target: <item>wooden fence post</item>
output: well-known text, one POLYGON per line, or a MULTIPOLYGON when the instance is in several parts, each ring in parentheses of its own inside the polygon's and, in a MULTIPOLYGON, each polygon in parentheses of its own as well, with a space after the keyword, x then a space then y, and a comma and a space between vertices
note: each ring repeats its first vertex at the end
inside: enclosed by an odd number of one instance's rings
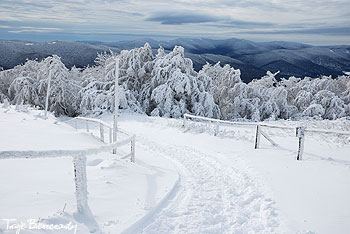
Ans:
POLYGON ((75 182, 76 192, 75 191, 77 205, 77 209, 78 213, 84 213, 89 209, 88 206, 88 195, 87 186, 86 165, 86 159, 87 161, 86 155, 82 154, 73 157, 73 161, 75 178, 75 182))
POLYGON ((185 114, 184 114, 182 127, 185 129, 186 129, 186 119, 187 121, 185 114))
POLYGON ((88 121, 84 121, 86 122, 86 128, 87 132, 89 132, 89 128, 88 121))
POLYGON ((257 125, 256 128, 256 132, 255 143, 255 147, 253 148, 257 149, 259 148, 260 142, 260 134, 261 136, 260 131, 260 125, 257 125))
POLYGON ((219 132, 219 122, 216 122, 214 130, 214 135, 217 136, 219 132))
POLYGON ((112 128, 109 128, 109 143, 112 143, 112 128))
POLYGON ((305 127, 303 126, 301 126, 296 128, 296 135, 298 138, 298 149, 297 160, 302 160, 303 153, 304 149, 305 131, 305 127))
POLYGON ((100 123, 100 138, 103 143, 104 141, 104 127, 102 123, 100 123))
POLYGON ((134 135, 131 141, 131 162, 135 162, 135 142, 136 140, 134 135))

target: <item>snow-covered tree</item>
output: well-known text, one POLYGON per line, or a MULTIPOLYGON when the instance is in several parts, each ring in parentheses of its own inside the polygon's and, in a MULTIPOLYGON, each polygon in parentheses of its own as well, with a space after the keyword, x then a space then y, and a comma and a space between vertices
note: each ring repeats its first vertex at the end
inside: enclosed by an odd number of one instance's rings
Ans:
POLYGON ((192 61, 189 59, 184 57, 184 51, 183 47, 177 46, 169 54, 165 54, 162 48, 159 50, 155 60, 150 81, 146 82, 141 92, 145 96, 143 104, 148 114, 177 118, 188 112, 204 116, 219 118, 220 116, 220 112, 218 106, 214 103, 214 99, 210 91, 210 86, 211 78, 203 74, 199 74, 194 71, 192 61))
POLYGON ((16 78, 23 77, 27 77, 32 79, 37 80, 37 76, 40 65, 38 61, 34 60, 28 60, 22 65, 18 65, 13 68, 14 69, 4 70, 0 70, 0 91, 3 95, 1 96, 7 97, 10 85, 16 78))
POLYGON ((29 77, 17 77, 11 84, 8 91, 9 92, 9 96, 12 101, 13 104, 23 104, 40 105, 40 99, 38 93, 38 84, 37 80, 35 80, 29 77))
POLYGON ((120 73, 119 82, 120 108, 155 115, 173 117, 177 118, 187 113, 231 120, 238 119, 246 119, 256 121, 268 119, 281 119, 312 117, 334 119, 350 115, 350 75, 344 75, 335 79, 327 76, 323 76, 316 78, 299 78, 295 77, 283 78, 279 81, 275 78, 278 73, 267 72, 265 76, 247 83, 242 82, 240 78, 240 70, 233 69, 228 65, 222 66, 218 63, 214 65, 206 64, 199 73, 194 71, 192 61, 184 56, 184 48, 176 46, 168 55, 161 46, 157 54, 153 55, 151 46, 146 43, 143 47, 121 51, 119 55, 111 51, 98 54, 94 66, 89 66, 83 69, 74 67, 69 70, 65 67, 58 56, 51 56, 41 61, 30 60, 9 70, 0 70, 0 101, 7 99, 12 103, 26 103, 44 108, 50 70, 52 75, 49 103, 49 110, 54 111, 56 115, 95 114, 100 114, 106 111, 112 112, 114 107, 114 88, 116 61, 118 56, 120 73))
POLYGON ((278 83, 275 77, 278 73, 279 75, 279 71, 275 73, 273 73, 269 71, 267 71, 266 75, 263 77, 259 79, 255 79, 252 81, 251 81, 249 85, 252 87, 261 86, 265 87, 266 88, 276 87, 277 83, 278 83))
POLYGON ((211 88, 211 92, 214 98, 215 103, 219 106, 222 118, 226 120, 228 116, 228 112, 232 105, 234 100, 233 96, 231 92, 235 84, 242 82, 240 76, 241 73, 239 69, 232 68, 227 64, 221 68, 220 61, 214 65, 207 64, 203 66, 202 71, 201 69, 200 74, 203 73, 208 76, 212 79, 211 88))
POLYGON ((294 101, 295 106, 297 107, 300 112, 302 112, 308 107, 309 107, 313 99, 313 95, 309 92, 305 90, 300 90, 296 95, 296 97, 294 101))
POLYGON ((345 116, 344 102, 332 92, 327 90, 320 90, 314 97, 314 101, 311 103, 316 104, 320 104, 325 110, 323 117, 329 119, 334 119, 345 116))
POLYGON ((325 109, 321 106, 323 105, 317 104, 312 104, 306 108, 303 112, 304 117, 305 116, 312 117, 317 117, 321 118, 325 113, 325 109))
MULTIPOLYGON (((103 113, 107 111, 112 112, 114 111, 114 81, 106 82, 96 81, 92 81, 94 82, 89 83, 86 87, 82 88, 78 94, 77 103, 79 106, 79 110, 81 114, 94 114, 98 115, 103 113)), ((128 102, 123 88, 119 87, 118 91, 119 99, 119 107, 124 109, 128 108, 128 102)))
POLYGON ((43 64, 40 68, 39 74, 40 78, 39 83, 39 96, 45 97, 48 91, 47 89, 49 80, 50 70, 51 72, 51 88, 49 91, 49 110, 57 115, 67 115, 72 116, 76 114, 76 103, 77 93, 79 92, 80 88, 77 81, 71 78, 69 71, 61 61, 60 57, 55 55, 48 57, 42 62, 43 64))
POLYGON ((119 81, 120 108, 130 109, 137 112, 142 112, 139 100, 143 101, 141 93, 141 89, 151 74, 153 58, 152 49, 147 42, 144 47, 134 49, 129 51, 123 50, 120 55, 116 55, 112 52, 99 54, 95 62, 97 66, 96 67, 88 68, 88 72, 85 72, 83 86, 84 87, 79 93, 78 104, 82 113, 86 114, 90 111, 94 113, 100 113, 104 111, 114 111, 114 88, 115 76, 116 60, 117 56, 119 60, 119 69, 120 74, 119 81))

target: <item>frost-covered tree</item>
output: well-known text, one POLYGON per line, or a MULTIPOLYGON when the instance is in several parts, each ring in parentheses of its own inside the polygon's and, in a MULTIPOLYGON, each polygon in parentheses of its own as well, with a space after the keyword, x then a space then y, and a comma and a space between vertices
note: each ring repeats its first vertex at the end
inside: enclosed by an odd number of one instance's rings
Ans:
MULTIPOLYGON (((93 81, 83 88, 82 88, 78 94, 77 103, 79 106, 79 110, 81 114, 94 114, 98 115, 103 113, 107 111, 112 112, 114 111, 114 82, 109 82, 93 81)), ((128 108, 128 102, 123 88, 119 87, 118 91, 119 99, 119 107, 124 109, 128 108)))
POLYGON ((305 116, 312 117, 317 117, 321 118, 325 113, 325 109, 321 106, 323 105, 317 104, 312 104, 306 108, 303 112, 304 117, 305 116))
POLYGON ((82 71, 83 69, 75 67, 74 65, 69 71, 71 79, 75 80, 78 84, 81 84, 83 81, 83 75, 82 71))
POLYGON ((300 112, 302 112, 307 109, 310 105, 313 99, 313 95, 309 92, 305 90, 300 90, 296 95, 296 97, 294 101, 293 102, 300 112))
POLYGON ((150 80, 146 82, 141 92, 145 97, 143 104, 148 114, 177 118, 188 112, 204 116, 219 118, 220 116, 220 112, 218 106, 214 103, 214 99, 210 91, 211 78, 203 74, 199 74, 194 71, 192 61, 189 59, 184 57, 184 51, 183 47, 177 46, 169 54, 165 54, 163 49, 160 48, 156 57, 150 80))
POLYGON ((40 77, 39 84, 39 94, 41 97, 45 97, 48 91, 47 89, 49 80, 49 76, 51 73, 51 88, 49 91, 49 110, 57 115, 65 115, 74 116, 76 113, 76 101, 77 95, 80 89, 78 82, 71 77, 69 71, 61 61, 60 57, 54 55, 49 57, 42 61, 42 65, 39 72, 40 77))
POLYGON ((342 117, 345 115, 344 102, 338 97, 333 93, 330 91, 324 90, 320 90, 314 97, 313 105, 314 104, 320 104, 325 110, 323 117, 329 119, 334 119, 342 117))
POLYGON ((275 77, 278 73, 279 75, 279 71, 275 73, 273 73, 269 71, 267 71, 266 75, 263 77, 259 79, 255 79, 252 81, 251 81, 249 85, 252 87, 254 87, 261 86, 267 88, 276 87, 277 83, 278 83, 275 77))
POLYGON ((129 51, 123 50, 120 55, 117 55, 112 52, 99 54, 95 61, 97 66, 88 69, 84 76, 83 88, 79 93, 78 104, 82 113, 86 114, 90 111, 94 113, 100 113, 103 111, 114 111, 114 91, 115 77, 116 59, 118 56, 119 62, 119 71, 120 75, 119 79, 119 96, 120 100, 119 104, 119 108, 130 109, 137 112, 142 112, 139 100, 143 101, 141 93, 141 88, 150 76, 152 69, 153 56, 151 48, 147 42, 144 47, 134 49, 129 51))
POLYGON ((280 115, 277 117, 284 119, 288 119, 294 116, 297 112, 298 111, 296 107, 288 104, 287 101, 287 97, 288 93, 284 87, 279 86, 279 87, 272 89, 271 95, 271 99, 278 107, 280 111, 280 115))
POLYGON ((231 110, 233 103, 234 99, 232 94, 232 90, 235 84, 242 82, 240 75, 241 73, 239 69, 232 68, 227 64, 221 68, 220 61, 214 65, 207 64, 203 66, 202 70, 198 73, 203 73, 208 76, 212 79, 211 88, 211 92, 214 98, 215 103, 219 106, 222 118, 227 120, 229 108, 231 110))
POLYGON ((50 69, 52 74, 49 109, 57 115, 62 114, 68 115, 83 114, 100 114, 106 111, 112 112, 114 107, 114 89, 116 60, 118 56, 120 73, 119 82, 120 108, 146 113, 150 115, 168 116, 177 118, 187 113, 231 120, 242 119, 257 121, 268 119, 296 119, 307 117, 335 119, 350 115, 350 75, 344 75, 335 79, 327 76, 323 76, 316 78, 299 78, 295 77, 283 78, 279 81, 275 77, 278 73, 267 72, 265 76, 247 83, 242 82, 240 78, 240 71, 232 68, 228 65, 222 66, 218 63, 214 65, 206 64, 200 72, 194 71, 192 61, 184 56, 184 51, 182 47, 176 47, 168 55, 161 46, 154 56, 151 47, 146 43, 143 47, 121 51, 120 55, 109 51, 98 55, 93 66, 89 66, 83 69, 74 67, 68 70, 57 56, 51 56, 41 61, 30 60, 9 70, 0 70, 0 101, 8 99, 13 103, 26 103, 39 106, 44 108, 50 69))
POLYGON ((7 97, 10 85, 16 78, 23 77, 27 77, 32 79, 37 80, 38 68, 39 70, 40 65, 38 61, 34 60, 28 60, 22 65, 18 65, 13 68, 14 69, 4 70, 0 70, 0 91, 3 95, 1 96, 7 97))
POLYGON ((234 101, 227 106, 227 110, 225 110, 228 119, 246 118, 256 121, 260 120, 260 112, 259 108, 260 100, 257 96, 254 89, 250 87, 246 84, 241 82, 234 85, 233 89, 229 92, 230 98, 234 101))
POLYGON ((133 49, 129 51, 125 50, 121 51, 119 58, 120 66, 120 74, 122 83, 126 84, 126 88, 129 90, 140 90, 143 85, 151 76, 152 71, 154 62, 154 57, 151 46, 147 43, 142 47, 133 49))
POLYGON ((23 104, 40 105, 40 99, 38 93, 38 81, 33 79, 29 77, 17 77, 11 84, 8 91, 9 92, 9 96, 12 101, 12 104, 23 104))

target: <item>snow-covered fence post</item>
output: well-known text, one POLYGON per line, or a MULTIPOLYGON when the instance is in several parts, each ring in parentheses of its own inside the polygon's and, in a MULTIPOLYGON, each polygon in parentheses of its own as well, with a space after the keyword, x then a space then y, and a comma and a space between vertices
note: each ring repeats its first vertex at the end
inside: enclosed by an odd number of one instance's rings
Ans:
MULTIPOLYGON (((119 59, 120 58, 116 57, 115 78, 115 90, 114 94, 115 100, 114 117, 114 122, 113 129, 114 127, 113 134, 113 142, 116 142, 117 140, 117 121, 118 113, 119 103, 118 92, 118 88, 119 70, 119 59)), ((113 149, 113 154, 116 154, 116 149, 117 148, 113 149)))
POLYGON ((219 122, 216 122, 214 130, 214 135, 217 136, 219 132, 219 122))
POLYGON ((3 107, 5 109, 9 109, 10 108, 10 104, 7 98, 5 98, 3 104, 2 108, 3 107))
POLYGON ((45 119, 47 119, 47 115, 48 107, 49 97, 51 82, 51 68, 49 71, 48 83, 47 90, 46 98, 45 107, 45 119))
POLYGON ((260 129, 260 125, 257 125, 256 128, 256 132, 255 143, 255 147, 253 148, 257 149, 259 148, 260 142, 260 135, 261 137, 260 129))
POLYGON ((86 129, 88 133, 89 132, 89 128, 88 121, 85 121, 86 125, 86 129))
POLYGON ((302 160, 303 153, 304 149, 305 131, 305 127, 303 126, 301 126, 296 128, 296 135, 298 138, 298 143, 299 141, 298 147, 298 151, 297 160, 302 160))
POLYGON ((183 121, 183 125, 182 123, 183 128, 187 129, 186 128, 186 114, 184 114, 183 121))
POLYGON ((75 191, 77 205, 77 209, 78 213, 84 213, 89 209, 88 206, 88 198, 87 183, 86 168, 86 164, 87 156, 83 154, 79 154, 81 155, 74 156, 73 159, 75 181, 76 193, 75 191))
POLYGON ((104 127, 102 123, 100 123, 100 138, 103 143, 104 141, 104 127))
POLYGON ((112 143, 112 128, 109 128, 109 143, 112 143))
POLYGON ((135 139, 136 141, 135 136, 133 136, 131 142, 131 162, 135 162, 135 139))
POLYGON ((77 119, 74 120, 75 128, 77 130, 78 130, 77 121, 77 119))

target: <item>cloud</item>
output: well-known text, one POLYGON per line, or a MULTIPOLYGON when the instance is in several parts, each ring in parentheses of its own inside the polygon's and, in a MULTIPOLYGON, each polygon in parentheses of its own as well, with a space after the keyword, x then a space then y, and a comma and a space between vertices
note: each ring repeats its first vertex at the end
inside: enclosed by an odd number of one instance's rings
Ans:
POLYGON ((158 12, 153 14, 145 20, 150 21, 160 22, 161 24, 172 25, 178 25, 194 23, 199 23, 216 22, 222 20, 222 18, 214 16, 208 14, 192 12, 158 12))
POLYGON ((273 23, 253 21, 235 20, 232 19, 228 16, 220 16, 220 17, 208 14, 195 12, 191 12, 185 11, 187 12, 160 12, 154 13, 145 20, 149 21, 160 22, 161 24, 168 25, 173 25, 196 24, 201 24, 206 23, 205 26, 209 26, 223 28, 253 28, 260 27, 262 28, 274 26, 275 24, 273 23))
POLYGON ((7 32, 12 33, 43 33, 54 32, 63 31, 63 29, 59 28, 38 28, 26 26, 23 26, 19 28, 21 29, 15 30, 10 30, 7 32))
POLYGON ((230 21, 224 21, 220 24, 214 24, 210 25, 210 26, 222 28, 238 28, 242 29, 253 28, 270 28, 277 25, 277 24, 274 23, 254 21, 233 20, 232 20, 228 20, 230 21))
POLYGON ((249 21, 233 19, 231 17, 222 15, 223 16, 218 16, 197 12, 190 12, 187 11, 183 12, 158 12, 154 13, 149 17, 145 19, 148 21, 158 22, 164 25, 177 25, 194 24, 211 27, 218 28, 224 28, 231 29, 236 28, 241 29, 266 28, 270 28, 277 25, 276 24, 267 22, 255 21, 249 21))
POLYGON ((341 39, 348 44, 350 40, 349 32, 350 15, 348 10, 350 6, 350 0, 333 0, 329 1, 319 0, 295 0, 291 1, 275 0, 176 0, 171 1, 155 0, 151 1, 137 0, 56 0, 0 0, 0 39, 7 38, 13 38, 28 35, 32 33, 36 35, 38 39, 42 36, 56 34, 72 35, 72 40, 80 36, 85 38, 88 32, 91 40, 103 40, 100 33, 105 32, 118 35, 125 34, 136 35, 160 35, 186 37, 206 37, 219 38, 240 37, 244 34, 247 39, 259 38, 263 40, 287 40, 297 34, 294 38, 312 41, 329 40, 331 44, 341 39), (21 26, 34 27, 32 28, 21 28, 21 26))
POLYGON ((22 0, 16 1, 17 0, 12 1, 6 0, 2 0, 1 3, 2 7, 11 8, 20 7, 18 6, 22 7, 33 8, 31 7, 44 8, 51 8, 52 6, 52 5, 41 2, 42 3, 38 3, 35 1, 29 2, 31 1, 20 1, 22 0))
POLYGON ((243 33, 250 34, 272 34, 270 35, 277 34, 285 34, 283 35, 292 34, 303 34, 332 35, 339 35, 350 36, 350 27, 326 27, 324 28, 314 28, 308 29, 288 30, 283 30, 263 31, 251 31, 245 32, 243 33))

